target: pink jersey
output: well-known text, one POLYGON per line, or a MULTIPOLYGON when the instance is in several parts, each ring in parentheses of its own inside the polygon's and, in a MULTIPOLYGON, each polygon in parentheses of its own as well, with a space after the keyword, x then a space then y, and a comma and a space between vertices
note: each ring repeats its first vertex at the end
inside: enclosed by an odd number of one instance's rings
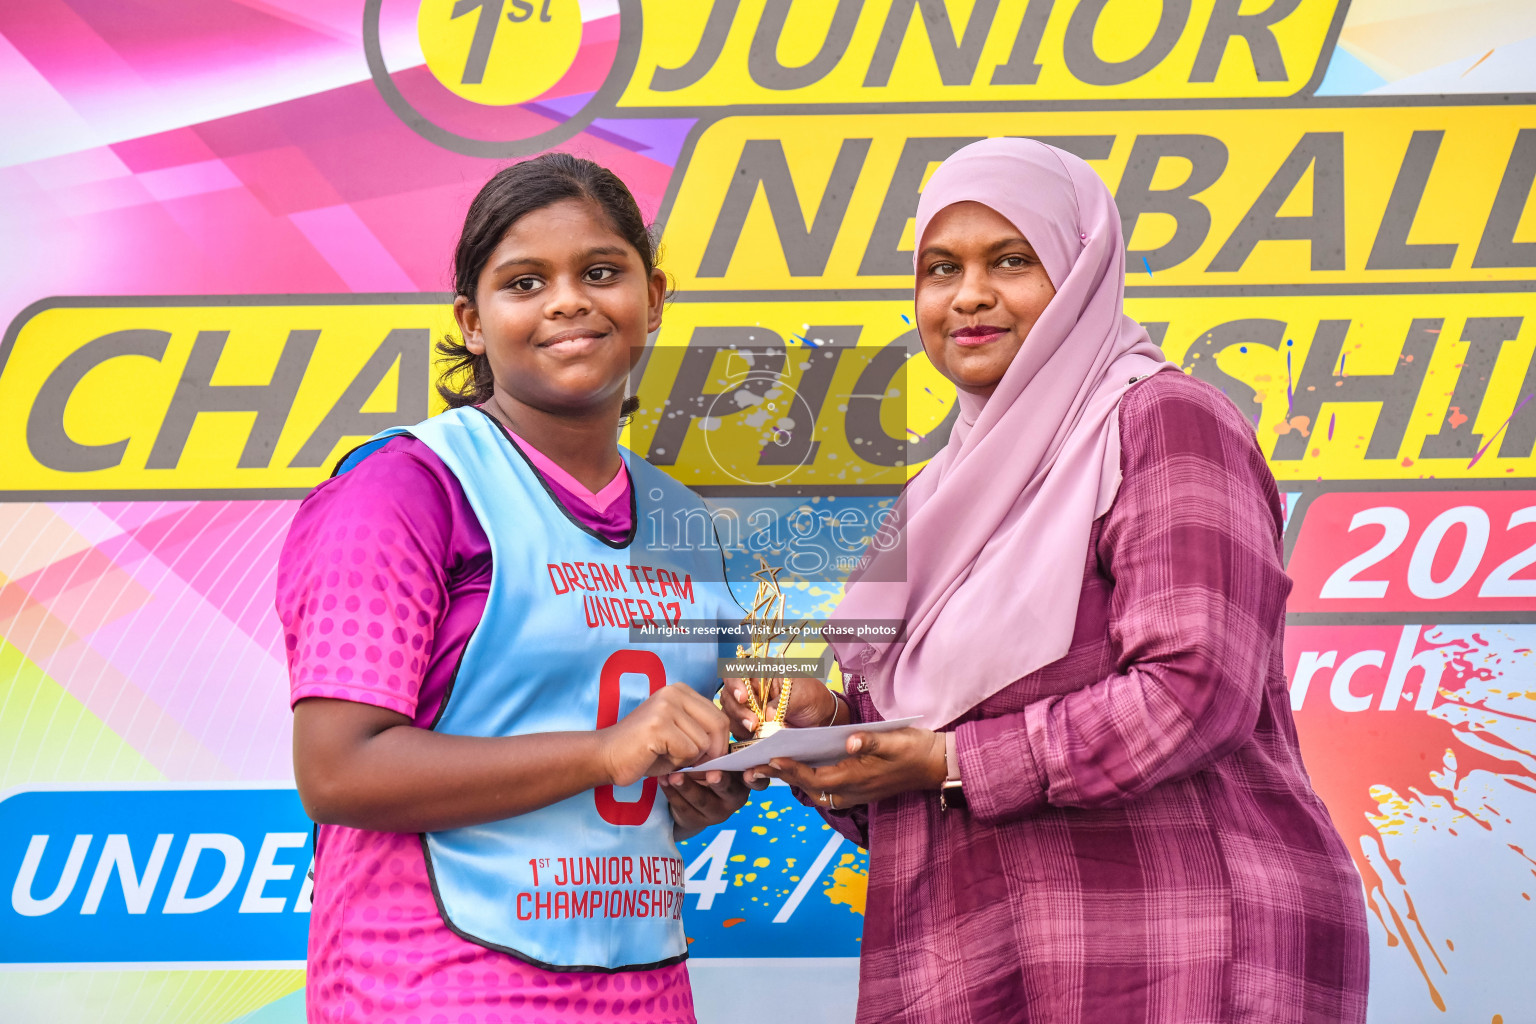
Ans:
MULTIPOLYGON (((292 703, 310 696, 354 700, 400 712, 422 728, 433 723, 464 648, 483 613, 491 576, 491 545, 452 473, 419 440, 397 437, 347 473, 321 484, 299 507, 281 555, 276 606, 286 632, 292 703)), ((615 1024, 691 1024, 695 1021, 686 964, 635 972, 552 972, 468 941, 449 931, 435 905, 418 834, 387 833, 325 825, 319 828, 308 958, 307 1005, 311 1024, 615 1024)), ((628 535, 633 521, 628 474, 622 469, 611 483, 595 494, 511 432, 554 494, 577 522, 612 540, 628 535)))

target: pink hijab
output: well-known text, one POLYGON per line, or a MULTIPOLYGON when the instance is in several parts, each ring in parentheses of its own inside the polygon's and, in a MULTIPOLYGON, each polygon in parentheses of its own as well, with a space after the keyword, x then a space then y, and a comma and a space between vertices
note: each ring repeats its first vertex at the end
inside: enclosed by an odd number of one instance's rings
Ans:
POLYGON ((1132 382, 1171 365, 1141 326, 1123 313, 1124 249, 1120 217, 1105 183, 1080 158, 1044 144, 1020 138, 994 138, 963 147, 936 169, 919 201, 915 227, 918 253, 930 221, 942 208, 973 200, 998 212, 1019 229, 1039 255, 1056 292, 989 399, 959 393, 960 413, 948 443, 908 485, 896 513, 906 542, 889 553, 872 550, 832 619, 849 629, 869 620, 906 620, 905 643, 835 641, 833 647, 843 669, 862 673, 874 704, 886 719, 917 715, 929 729, 948 724, 1007 685, 1066 655, 1072 638, 1091 525, 1112 503, 1120 484, 1117 404, 1132 382))

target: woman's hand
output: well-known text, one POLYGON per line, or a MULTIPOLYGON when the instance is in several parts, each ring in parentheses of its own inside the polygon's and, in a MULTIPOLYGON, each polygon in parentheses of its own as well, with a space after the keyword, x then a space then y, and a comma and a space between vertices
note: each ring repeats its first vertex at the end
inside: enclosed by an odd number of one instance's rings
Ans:
POLYGON ((745 804, 752 789, 767 788, 766 779, 750 789, 739 772, 708 771, 703 773, 677 773, 661 777, 659 781, 667 800, 675 823, 674 836, 678 841, 690 838, 709 826, 723 822, 745 804))
MULTIPOLYGON (((792 680, 790 705, 785 714, 785 725, 794 728, 826 726, 847 720, 843 704, 822 681, 813 677, 796 677, 792 680)), ((745 678, 726 678, 721 691, 721 704, 730 721, 733 734, 739 739, 749 739, 759 724, 758 717, 747 704, 747 686, 753 683, 745 678)), ((776 709, 782 680, 772 680, 767 708, 776 709)))
POLYGON ((774 759, 766 766, 747 771, 744 776, 750 785, 759 777, 780 779, 809 795, 819 806, 834 810, 870 803, 907 791, 940 789, 948 775, 943 734, 911 727, 882 733, 854 733, 847 741, 848 758, 829 766, 813 767, 788 759, 774 759))
POLYGON ((729 743, 729 721, 720 708, 687 685, 674 683, 655 692, 637 708, 614 725, 598 731, 602 746, 602 755, 611 784, 617 786, 629 785, 643 778, 662 775, 725 754, 729 743))

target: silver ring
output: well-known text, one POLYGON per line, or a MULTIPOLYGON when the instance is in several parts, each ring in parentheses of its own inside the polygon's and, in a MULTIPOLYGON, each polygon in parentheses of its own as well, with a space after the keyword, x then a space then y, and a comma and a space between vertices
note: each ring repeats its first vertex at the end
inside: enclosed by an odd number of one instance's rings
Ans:
POLYGON ((826 793, 826 791, 822 791, 821 796, 822 802, 826 804, 827 808, 833 810, 837 809, 834 801, 835 797, 826 793))

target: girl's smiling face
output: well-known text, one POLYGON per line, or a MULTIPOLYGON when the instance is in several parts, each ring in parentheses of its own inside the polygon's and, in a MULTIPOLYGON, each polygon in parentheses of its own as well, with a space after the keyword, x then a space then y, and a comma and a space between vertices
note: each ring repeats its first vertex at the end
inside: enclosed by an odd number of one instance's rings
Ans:
POLYGON ((489 360, 495 383, 493 403, 515 420, 519 405, 564 416, 611 412, 616 421, 628 374, 641 356, 648 334, 660 325, 667 280, 660 270, 647 271, 639 253, 613 227, 594 204, 570 198, 530 212, 511 225, 480 271, 474 303, 459 295, 453 309, 468 350, 489 360))
POLYGON ((916 316, 925 351, 938 371, 962 390, 985 396, 993 391, 1056 291, 1034 249, 1015 226, 992 208, 970 200, 945 207, 929 221, 916 267, 916 316))

